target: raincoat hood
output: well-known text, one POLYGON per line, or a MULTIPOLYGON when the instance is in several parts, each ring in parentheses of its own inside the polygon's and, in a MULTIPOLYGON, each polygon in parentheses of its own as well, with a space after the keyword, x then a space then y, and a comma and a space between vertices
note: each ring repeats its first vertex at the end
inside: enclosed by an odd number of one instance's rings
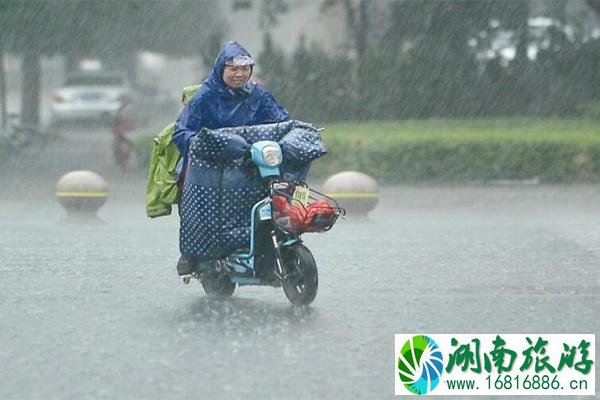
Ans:
POLYGON ((218 91, 223 96, 235 99, 243 99, 249 97, 253 91, 256 84, 250 80, 241 88, 235 89, 228 87, 223 80, 223 73, 227 62, 233 58, 238 56, 247 57, 251 57, 250 53, 238 43, 234 41, 229 41, 223 46, 216 59, 211 73, 205 82, 206 85, 213 89, 218 91))
POLYGON ((176 123, 176 130, 172 137, 183 158, 182 165, 184 172, 187 165, 188 150, 190 139, 200 133, 203 128, 216 129, 227 127, 250 126, 281 122, 289 119, 289 113, 278 103, 270 92, 261 86, 250 81, 242 88, 238 89, 229 88, 222 79, 226 63, 230 61, 251 62, 250 55, 242 46, 235 42, 228 42, 218 54, 212 72, 184 108, 176 123))

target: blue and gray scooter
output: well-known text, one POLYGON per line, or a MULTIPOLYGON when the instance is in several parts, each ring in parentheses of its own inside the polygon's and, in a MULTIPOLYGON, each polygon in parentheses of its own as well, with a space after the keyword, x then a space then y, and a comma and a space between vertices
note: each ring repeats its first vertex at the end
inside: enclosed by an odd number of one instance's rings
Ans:
POLYGON ((294 187, 300 186, 310 193, 310 199, 325 199, 334 206, 335 212, 322 223, 320 231, 330 230, 339 215, 344 215, 345 211, 332 199, 307 187, 305 183, 296 182, 292 184, 279 181, 282 153, 279 144, 273 141, 261 141, 253 144, 250 150, 251 160, 257 167, 262 178, 269 180, 270 195, 253 205, 251 213, 250 241, 248 251, 237 252, 215 262, 216 272, 193 274, 201 283, 206 293, 211 297, 227 297, 232 295, 237 286, 252 285, 281 286, 290 302, 297 305, 306 305, 314 301, 318 288, 318 276, 317 265, 311 252, 302 242, 300 236, 301 232, 291 228, 286 218, 275 218, 273 199, 274 195, 283 195, 293 201, 290 192, 294 187))

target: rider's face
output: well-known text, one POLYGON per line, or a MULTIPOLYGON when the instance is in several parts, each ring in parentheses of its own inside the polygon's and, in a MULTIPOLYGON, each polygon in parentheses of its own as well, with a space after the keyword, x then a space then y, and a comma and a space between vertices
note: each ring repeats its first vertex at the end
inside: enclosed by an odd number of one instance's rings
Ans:
POLYGON ((250 66, 232 66, 226 65, 223 74, 223 80, 227 86, 236 89, 243 87, 246 84, 250 77, 252 70, 250 66))

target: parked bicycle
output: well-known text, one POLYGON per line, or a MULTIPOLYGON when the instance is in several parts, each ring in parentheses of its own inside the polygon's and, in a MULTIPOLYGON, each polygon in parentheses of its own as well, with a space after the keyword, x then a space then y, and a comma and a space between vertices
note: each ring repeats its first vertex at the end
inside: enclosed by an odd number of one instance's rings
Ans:
POLYGON ((2 159, 12 159, 25 156, 31 157, 36 156, 45 150, 48 143, 48 135, 36 127, 27 125, 23 126, 13 123, 6 131, 0 131, 0 151, 2 154, 2 159))

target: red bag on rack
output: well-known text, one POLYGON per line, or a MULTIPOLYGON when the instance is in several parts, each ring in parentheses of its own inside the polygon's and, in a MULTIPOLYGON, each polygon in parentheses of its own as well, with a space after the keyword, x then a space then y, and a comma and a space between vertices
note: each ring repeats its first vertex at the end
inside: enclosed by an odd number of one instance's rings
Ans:
POLYGON ((273 205, 275 213, 275 218, 279 224, 285 226, 285 229, 300 233, 303 232, 319 232, 329 229, 336 213, 336 207, 325 199, 322 199, 311 202, 306 208, 300 205, 289 203, 286 196, 278 195, 273 197, 273 205))
POLYGON ((307 211, 301 206, 290 204, 285 196, 277 195, 273 197, 273 204, 276 215, 275 219, 285 218, 289 218, 289 225, 294 231, 302 230, 305 224, 305 221, 307 217, 307 211))
POLYGON ((306 210, 306 216, 303 226, 303 230, 308 231, 319 231, 330 225, 331 221, 335 216, 336 208, 331 203, 324 199, 320 199, 309 204, 306 210))

